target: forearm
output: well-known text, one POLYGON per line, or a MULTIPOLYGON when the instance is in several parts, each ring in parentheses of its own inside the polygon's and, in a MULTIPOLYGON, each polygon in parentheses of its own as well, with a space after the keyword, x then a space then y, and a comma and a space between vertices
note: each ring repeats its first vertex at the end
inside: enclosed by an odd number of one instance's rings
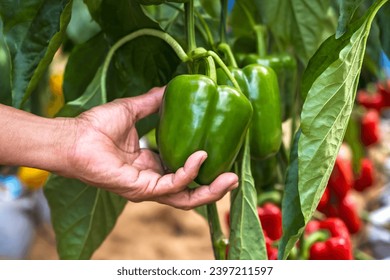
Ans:
POLYGON ((0 104, 0 165, 26 166, 44 169, 49 171, 62 173, 67 168, 69 151, 74 143, 76 130, 74 119, 64 118, 56 118, 52 119, 40 117, 17 109, 0 104))

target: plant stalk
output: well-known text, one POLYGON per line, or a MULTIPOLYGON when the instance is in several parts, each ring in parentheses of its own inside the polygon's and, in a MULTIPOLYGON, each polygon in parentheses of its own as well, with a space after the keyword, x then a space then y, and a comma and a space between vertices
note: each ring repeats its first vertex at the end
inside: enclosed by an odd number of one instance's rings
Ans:
POLYGON ((194 7, 194 0, 190 0, 184 4, 185 16, 185 23, 186 29, 187 43, 188 43, 187 50, 189 54, 192 51, 196 48, 195 32, 195 28, 194 7))
POLYGON ((214 255, 216 260, 225 260, 226 258, 227 239, 225 237, 222 231, 219 219, 217 207, 217 206, 215 202, 207 205, 207 213, 210 231, 211 239, 214 255))
POLYGON ((228 0, 220 0, 221 6, 220 25, 220 39, 221 43, 226 43, 227 41, 227 26, 228 8, 228 0))

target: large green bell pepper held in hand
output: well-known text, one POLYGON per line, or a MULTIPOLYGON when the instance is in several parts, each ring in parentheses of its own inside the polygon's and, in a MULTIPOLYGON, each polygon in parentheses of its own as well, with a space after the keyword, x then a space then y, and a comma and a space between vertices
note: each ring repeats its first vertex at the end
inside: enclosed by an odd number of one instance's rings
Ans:
MULTIPOLYGON (((252 122, 250 128, 250 143, 251 157, 258 159, 265 159, 277 153, 280 148, 282 140, 282 126, 281 113, 280 96, 276 74, 271 68, 266 66, 253 64, 245 67, 241 69, 235 68, 230 69, 234 77, 237 81, 242 91, 249 99, 253 107, 253 113, 252 122)), ((233 85, 227 77, 225 73, 220 69, 217 70, 218 83, 222 84, 233 85)))
POLYGON ((229 86, 218 86, 213 80, 206 76, 197 74, 198 75, 180 75, 172 79, 168 84, 165 90, 162 105, 160 109, 160 119, 157 129, 157 141, 160 155, 163 162, 170 170, 175 171, 183 166, 188 157, 197 150, 204 150, 209 155, 202 165, 195 181, 200 184, 209 184, 219 175, 224 172, 230 171, 243 143, 251 121, 253 110, 250 102, 244 95, 234 88, 229 86))

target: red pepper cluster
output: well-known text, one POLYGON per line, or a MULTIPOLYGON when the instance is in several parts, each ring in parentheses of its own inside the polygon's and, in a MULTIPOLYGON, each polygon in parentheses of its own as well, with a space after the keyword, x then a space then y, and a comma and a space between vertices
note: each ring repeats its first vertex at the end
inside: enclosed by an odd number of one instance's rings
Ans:
POLYGON ((374 92, 369 92, 368 90, 364 89, 360 89, 357 93, 357 103, 364 107, 368 109, 372 109, 378 112, 380 112, 385 108, 386 108, 390 107, 390 80, 388 80, 384 82, 380 82, 376 83, 376 91, 374 92))
POLYGON ((361 161, 360 172, 354 175, 351 160, 346 157, 340 149, 341 152, 338 155, 327 186, 319 203, 317 209, 328 217, 338 217, 343 221, 351 234, 354 234, 360 231, 362 224, 358 211, 354 195, 352 189, 358 192, 362 192, 374 185, 375 181, 375 171, 372 161, 368 158, 363 158, 361 161))
POLYGON ((390 80, 383 83, 379 82, 376 85, 376 91, 372 93, 365 89, 360 89, 357 93, 357 103, 366 109, 361 117, 360 122, 360 136, 362 144, 367 147, 376 144, 380 141, 380 130, 379 126, 380 122, 380 114, 382 110, 390 108, 390 80))

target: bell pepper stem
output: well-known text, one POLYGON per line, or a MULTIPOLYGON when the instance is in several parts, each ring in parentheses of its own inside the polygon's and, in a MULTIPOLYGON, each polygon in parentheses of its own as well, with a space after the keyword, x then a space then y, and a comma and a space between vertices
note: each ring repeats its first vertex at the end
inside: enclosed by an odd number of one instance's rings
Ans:
POLYGON ((185 20, 186 32, 188 47, 188 52, 190 52, 196 48, 195 34, 194 7, 194 0, 190 0, 184 4, 185 16, 185 20))
POLYGON ((264 26, 260 25, 255 25, 253 28, 255 33, 257 42, 256 41, 257 47, 257 51, 259 56, 262 57, 266 56, 267 52, 267 46, 265 38, 265 33, 266 31, 264 26))
POLYGON ((139 37, 144 36, 153 36, 159 38, 163 40, 170 45, 182 62, 186 62, 190 60, 188 56, 178 42, 171 36, 169 34, 159 30, 144 28, 146 29, 141 29, 131 33, 123 37, 114 44, 109 51, 104 61, 100 83, 101 83, 102 99, 103 103, 107 103, 106 82, 107 72, 109 67, 113 56, 117 50, 125 44, 139 37))
POLYGON ((212 57, 209 56, 205 58, 206 68, 206 75, 211 78, 214 82, 217 82, 217 75, 216 70, 215 63, 212 57))
POLYGON ((242 93, 238 83, 226 65, 222 60, 215 52, 211 51, 207 51, 207 54, 211 56, 219 66, 220 66, 227 76, 231 81, 236 89, 240 92, 242 93))
POLYGON ((219 219, 217 207, 216 202, 207 205, 207 213, 209 226, 210 230, 211 240, 213 248, 214 255, 216 260, 222 260, 226 259, 226 254, 227 240, 224 235, 222 231, 219 219))
POLYGON ((234 68, 238 68, 237 62, 236 61, 234 57, 234 55, 230 47, 227 43, 222 43, 218 45, 218 50, 222 52, 226 57, 226 58, 228 65, 233 67, 234 68))

